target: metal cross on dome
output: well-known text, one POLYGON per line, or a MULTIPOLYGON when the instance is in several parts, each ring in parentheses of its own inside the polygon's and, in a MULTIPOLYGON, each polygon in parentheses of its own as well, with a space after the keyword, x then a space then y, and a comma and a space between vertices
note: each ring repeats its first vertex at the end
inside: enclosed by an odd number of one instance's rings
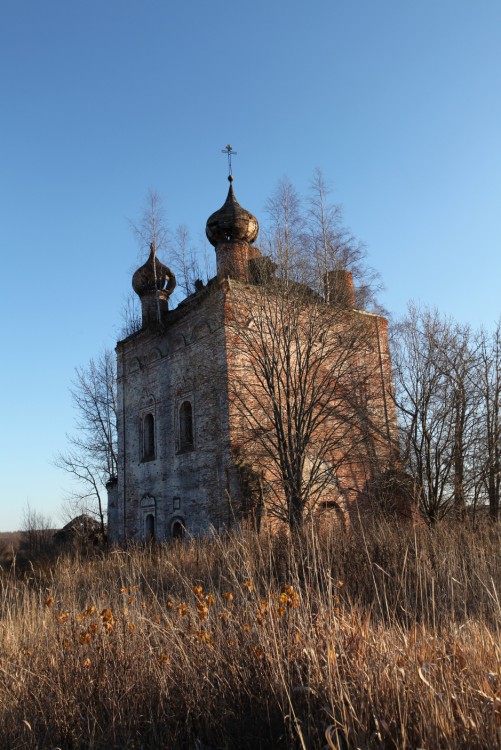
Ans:
POLYGON ((232 156, 237 155, 237 152, 232 150, 231 144, 230 146, 229 144, 220 152, 226 154, 228 158, 228 163, 229 177, 233 176, 232 175, 232 164, 231 160, 232 156))

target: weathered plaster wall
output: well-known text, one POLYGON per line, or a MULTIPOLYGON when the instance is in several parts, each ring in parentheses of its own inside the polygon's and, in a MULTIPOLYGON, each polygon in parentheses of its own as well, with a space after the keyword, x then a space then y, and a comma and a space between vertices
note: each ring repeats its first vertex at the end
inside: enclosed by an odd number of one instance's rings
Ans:
POLYGON ((118 485, 116 508, 110 509, 110 527, 112 540, 141 539, 145 534, 145 517, 152 513, 155 518, 155 539, 170 538, 175 520, 181 521, 189 533, 196 535, 209 529, 231 524, 227 498, 230 457, 229 448, 227 404, 224 397, 226 372, 224 332, 222 314, 222 298, 218 285, 213 285, 169 315, 169 323, 162 332, 143 331, 118 344, 118 407, 119 430, 118 485), (184 401, 189 401, 193 409, 194 450, 183 450, 180 441, 179 408, 184 401), (142 423, 147 413, 153 414, 155 430, 155 456, 147 461, 143 456, 142 423))

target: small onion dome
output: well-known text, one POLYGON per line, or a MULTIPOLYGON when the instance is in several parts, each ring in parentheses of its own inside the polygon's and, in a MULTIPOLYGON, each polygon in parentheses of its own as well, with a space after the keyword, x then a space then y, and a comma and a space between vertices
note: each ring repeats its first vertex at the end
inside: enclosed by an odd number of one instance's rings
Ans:
POLYGON ((230 185, 227 197, 223 206, 209 217, 206 226, 206 235, 210 243, 215 246, 224 241, 231 240, 244 241, 248 243, 253 243, 257 237, 259 229, 258 220, 249 212, 240 206, 234 195, 232 183, 233 179, 230 175, 229 179, 230 185))
POLYGON ((143 294, 157 290, 165 290, 170 296, 176 285, 176 281, 174 273, 157 258, 155 254, 155 243, 150 243, 150 254, 145 264, 136 270, 132 279, 132 285, 135 292, 141 297, 143 294))

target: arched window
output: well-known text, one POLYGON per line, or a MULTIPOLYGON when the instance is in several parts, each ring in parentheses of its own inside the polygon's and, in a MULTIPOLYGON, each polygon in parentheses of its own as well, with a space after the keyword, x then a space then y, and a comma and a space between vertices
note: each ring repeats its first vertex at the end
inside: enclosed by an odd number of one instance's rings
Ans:
POLYGON ((193 420, 192 405, 190 401, 185 401, 180 405, 179 420, 179 436, 180 450, 183 451, 192 450, 194 447, 193 420))
POLYGON ((155 519, 153 514, 150 513, 146 515, 144 523, 145 529, 145 540, 148 542, 155 540, 155 519))
POLYGON ((155 446, 154 423, 154 418, 152 414, 148 412, 143 419, 143 460, 152 460, 155 456, 155 446))
POLYGON ((185 528, 183 524, 180 520, 175 520, 172 525, 171 529, 171 533, 172 539, 176 539, 181 540, 184 538, 185 532, 185 528))

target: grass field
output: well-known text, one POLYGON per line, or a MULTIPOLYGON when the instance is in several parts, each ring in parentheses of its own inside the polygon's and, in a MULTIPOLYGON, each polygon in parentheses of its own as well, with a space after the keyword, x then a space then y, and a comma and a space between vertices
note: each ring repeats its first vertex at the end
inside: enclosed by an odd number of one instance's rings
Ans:
POLYGON ((333 528, 292 543, 287 537, 233 536, 180 544, 110 551, 91 558, 66 555, 19 574, 14 567, 0 575, 0 747, 5 748, 293 748, 495 748, 501 745, 500 549, 501 531, 497 525, 443 524, 432 530, 381 525, 351 534, 333 528))

